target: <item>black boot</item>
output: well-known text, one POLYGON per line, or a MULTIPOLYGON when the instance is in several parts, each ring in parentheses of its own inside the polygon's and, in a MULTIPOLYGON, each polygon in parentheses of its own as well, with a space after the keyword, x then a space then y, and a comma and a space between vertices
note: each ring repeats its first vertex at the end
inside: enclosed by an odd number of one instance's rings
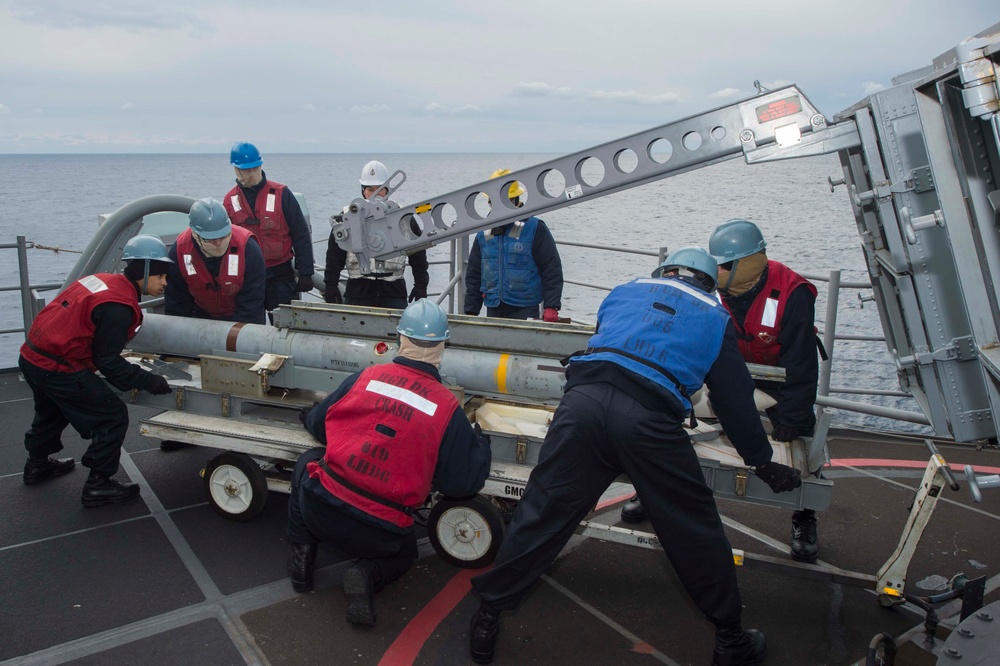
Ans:
POLYGON ((471 659, 478 664, 489 664, 493 662, 495 654, 495 646, 499 630, 499 611, 483 603, 471 618, 469 635, 471 659))
POLYGON ((808 509, 793 512, 792 523, 792 530, 791 553, 793 559, 800 562, 814 563, 818 557, 818 544, 817 521, 815 511, 808 509))
POLYGON ((72 470, 75 466, 75 460, 72 458, 56 459, 51 457, 37 457, 29 456, 25 464, 23 475, 23 482, 30 485, 55 477, 60 476, 72 470))
POLYGON ((712 666, 754 666, 761 664, 766 654, 766 642, 764 634, 756 629, 745 630, 739 628, 726 630, 717 630, 712 666))
POLYGON ((346 618, 349 623, 371 626, 376 624, 376 613, 374 601, 375 589, 375 574, 373 562, 360 559, 356 564, 345 572, 342 582, 344 593, 348 603, 347 607, 346 618))
POLYGON ((647 517, 646 510, 637 493, 625 504, 621 510, 621 518, 624 522, 633 523, 639 523, 645 521, 647 517))
POLYGON ((170 452, 178 450, 190 446, 188 443, 174 440, 162 440, 160 444, 160 450, 166 452, 170 452))
POLYGON ((293 589, 297 592, 304 593, 314 589, 314 566, 317 550, 317 544, 293 544, 287 560, 287 572, 292 582, 293 589))
POLYGON ((96 473, 92 471, 86 482, 80 499, 85 507, 95 507, 110 503, 119 503, 139 495, 140 487, 133 483, 122 483, 104 474, 96 473))

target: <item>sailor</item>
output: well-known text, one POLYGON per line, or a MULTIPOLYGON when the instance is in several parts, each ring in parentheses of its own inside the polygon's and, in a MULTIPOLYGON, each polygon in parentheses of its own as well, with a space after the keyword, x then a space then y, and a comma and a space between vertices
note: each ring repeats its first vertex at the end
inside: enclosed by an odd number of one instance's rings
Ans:
MULTIPOLYGON (((777 401, 766 412, 772 426, 771 439, 787 442, 813 435, 816 422, 814 410, 818 383, 817 335, 814 324, 816 287, 783 264, 766 258, 766 243, 759 228, 752 222, 735 218, 719 225, 710 236, 709 250, 720 263, 718 289, 724 306, 734 320, 740 352, 746 362, 780 367, 785 370, 785 382, 757 380, 755 385, 777 401)), ((818 537, 816 513, 813 509, 805 508, 793 512, 791 554, 794 560, 812 563, 818 559, 818 537)), ((646 519, 642 503, 637 494, 622 508, 622 518, 628 522, 636 522, 646 519)))
MULTIPOLYGON (((719 290, 723 304, 734 320, 741 354, 747 362, 782 367, 785 371, 785 380, 781 382, 758 380, 756 386, 776 399, 776 404, 766 412, 772 426, 771 438, 782 443, 813 435, 816 423, 815 408, 819 367, 815 315, 816 287, 782 263, 766 258, 766 243, 759 228, 750 221, 735 219, 719 225, 710 237, 709 250, 720 263, 719 290)), ((792 514, 791 556, 798 561, 815 562, 819 551, 816 513, 812 509, 804 508, 792 514)))
POLYGON ((758 664, 767 650, 762 632, 741 628, 741 601, 730 545, 684 424, 691 409, 689 398, 704 383, 723 397, 714 406, 741 457, 774 492, 790 491, 800 485, 799 471, 772 461, 772 450, 752 400, 753 383, 737 349, 735 328, 718 300, 711 295, 716 286, 717 262, 701 248, 683 248, 671 254, 649 279, 637 279, 613 289, 599 308, 596 332, 587 349, 569 358, 566 388, 543 443, 540 454, 497 555, 493 569, 471 580, 483 603, 470 620, 470 645, 473 662, 492 663, 501 611, 512 609, 562 550, 576 528, 619 474, 626 473, 644 498, 652 525, 668 558, 693 602, 716 627, 713 665, 758 664))
MULTIPOLYGON (((408 255, 387 259, 377 271, 362 273, 357 255, 342 249, 337 243, 331 230, 327 251, 324 277, 325 287, 324 298, 327 303, 345 303, 351 305, 373 307, 403 309, 410 303, 427 297, 429 280, 429 265, 425 249, 408 255), (414 284, 408 295, 403 271, 408 263, 411 269, 414 284), (348 278, 342 297, 339 286, 340 274, 346 265, 348 278)), ((384 200, 389 190, 383 186, 389 179, 389 172, 383 163, 373 160, 364 165, 359 181, 362 197, 367 200, 377 197, 384 200)), ((399 208, 395 202, 387 201, 388 209, 399 208)), ((339 217, 334 215, 333 222, 339 217)))
POLYGON ((213 199, 206 198, 195 201, 189 213, 189 228, 179 234, 175 243, 170 249, 169 256, 176 263, 171 266, 164 304, 165 313, 170 315, 259 324, 266 324, 265 307, 265 260, 256 237, 247 229, 231 225, 223 204, 213 199))
POLYGON ((262 169, 262 157, 255 145, 245 142, 236 142, 231 149, 230 160, 235 172, 237 185, 226 194, 223 203, 233 225, 245 228, 254 233, 262 248, 266 266, 266 285, 265 310, 270 311, 280 304, 288 304, 302 293, 313 290, 314 259, 311 230, 292 191, 283 184, 268 179, 262 169))
POLYGON ((135 336, 144 318, 138 302, 143 294, 160 297, 166 288, 169 260, 165 245, 155 236, 139 235, 127 241, 122 257, 126 264, 122 274, 100 273, 82 277, 60 293, 37 314, 20 351, 19 368, 34 397, 34 418, 24 440, 28 455, 23 474, 24 484, 33 484, 67 473, 75 467, 74 458, 51 458, 62 449, 61 434, 68 424, 91 441, 80 462, 91 470, 82 490, 81 501, 86 508, 124 501, 140 494, 140 486, 111 478, 118 472, 121 449, 129 422, 127 406, 104 382, 122 391, 141 389, 156 395, 171 393, 167 380, 125 360, 120 354, 128 341, 135 336))
POLYGON ((343 589, 347 599, 347 622, 364 625, 376 624, 374 594, 403 575, 417 559, 417 540, 414 531, 413 511, 424 503, 433 489, 449 497, 469 497, 482 489, 492 461, 488 438, 471 426, 456 398, 442 383, 438 370, 450 331, 445 310, 425 298, 406 307, 399 321, 399 352, 392 363, 371 366, 351 376, 304 417, 305 428, 326 447, 308 450, 300 457, 293 472, 287 534, 292 547, 286 566, 296 592, 312 591, 317 544, 321 542, 359 560, 343 576, 343 589))
MULTIPOLYGON (((487 316, 512 319, 538 319, 540 304, 542 308, 542 320, 549 322, 558 322, 563 284, 563 276, 561 262, 556 244, 544 221, 534 216, 477 233, 469 256, 466 272, 464 314, 478 316, 485 300, 487 316)), ((513 207, 521 207, 526 190, 516 179, 508 187, 507 194, 513 207)), ((499 169, 491 174, 490 179, 500 178, 511 173, 509 169, 499 169)))

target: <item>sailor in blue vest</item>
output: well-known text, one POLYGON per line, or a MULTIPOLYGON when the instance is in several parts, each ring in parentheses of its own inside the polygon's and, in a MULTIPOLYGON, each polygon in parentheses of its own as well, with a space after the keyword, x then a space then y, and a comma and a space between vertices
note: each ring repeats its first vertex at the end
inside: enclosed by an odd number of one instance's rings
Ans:
MULTIPOLYGON (((538 319, 541 304, 543 321, 556 322, 561 304, 563 277, 560 257, 554 240, 544 221, 534 216, 478 233, 471 250, 466 271, 466 292, 463 312, 468 315, 478 315, 485 301, 488 316, 513 319, 538 319)), ((527 192, 518 181, 513 181, 506 192, 514 206, 522 205, 521 198, 527 192)), ((506 168, 492 173, 491 178, 501 177, 510 173, 506 168)))
POLYGON ((626 473, 644 501, 653 527, 677 575, 697 607, 717 627, 712 664, 719 666, 759 664, 766 651, 763 633, 741 627, 741 601, 730 544, 684 424, 691 407, 689 397, 705 383, 712 392, 716 413, 743 459, 774 492, 787 492, 801 485, 798 470, 771 461, 772 451, 752 398, 754 384, 739 353, 734 326, 720 302, 711 295, 717 284, 717 262, 700 247, 677 250, 648 279, 638 279, 615 288, 600 306, 596 331, 587 350, 570 357, 565 392, 548 430, 540 454, 496 558, 493 569, 471 580, 482 601, 469 626, 471 655, 475 663, 492 663, 499 629, 499 611, 513 609, 567 543, 582 519, 591 511, 604 491, 622 473, 626 473))

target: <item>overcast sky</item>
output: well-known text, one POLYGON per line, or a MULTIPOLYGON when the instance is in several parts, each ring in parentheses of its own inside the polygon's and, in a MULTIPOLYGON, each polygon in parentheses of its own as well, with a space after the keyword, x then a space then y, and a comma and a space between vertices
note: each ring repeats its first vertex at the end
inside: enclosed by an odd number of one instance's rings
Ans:
POLYGON ((894 75, 919 68, 964 39, 1000 21, 998 0, 833 0, 826 2, 680 0, 506 0, 502 2, 285 0, 281 2, 201 0, 0 0, 0 153, 133 152, 226 152, 235 140, 250 140, 266 152, 571 152, 703 111, 752 94, 754 79, 769 87, 794 81, 828 117, 889 83, 894 75))

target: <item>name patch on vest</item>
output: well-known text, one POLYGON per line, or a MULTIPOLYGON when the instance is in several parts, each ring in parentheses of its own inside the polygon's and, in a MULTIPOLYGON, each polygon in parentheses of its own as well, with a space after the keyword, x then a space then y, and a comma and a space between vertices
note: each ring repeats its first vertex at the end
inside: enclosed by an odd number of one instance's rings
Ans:
POLYGON ((193 264, 192 255, 188 254, 183 254, 183 260, 187 275, 196 275, 197 271, 193 264))
MULTIPOLYGON (((414 386, 409 388, 392 384, 377 380, 370 380, 365 390, 405 404, 432 417, 435 413, 438 405, 418 394, 421 387, 420 382, 415 382, 414 386)), ((406 383, 406 378, 392 378, 398 380, 406 383)), ((384 411, 391 411, 391 409, 384 409, 384 411)), ((397 414, 405 418, 404 414, 397 414)))
POLYGON ((241 207, 238 194, 231 196, 231 203, 235 213, 241 211, 241 207))
POLYGON ((771 298, 767 298, 765 303, 761 320, 761 324, 764 326, 773 328, 775 326, 778 308, 778 300, 771 298))
POLYGON ((275 212, 275 202, 276 198, 273 193, 269 193, 266 198, 266 212, 275 212))
POLYGON ((95 275, 91 275, 79 280, 80 284, 92 293, 96 293, 109 289, 106 283, 95 275))
POLYGON ((229 254, 228 261, 227 274, 231 276, 239 276, 239 254, 229 254))

